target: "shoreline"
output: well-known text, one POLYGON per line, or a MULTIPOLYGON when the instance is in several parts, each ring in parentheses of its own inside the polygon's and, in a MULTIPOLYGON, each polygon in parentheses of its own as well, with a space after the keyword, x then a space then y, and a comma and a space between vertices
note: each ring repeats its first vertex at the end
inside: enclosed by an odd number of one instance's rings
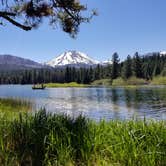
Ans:
MULTIPOLYGON (((166 87, 166 85, 164 84, 152 84, 136 85, 99 85, 83 84, 72 85, 69 83, 47 83, 43 85, 47 86, 45 87, 48 88, 146 88, 161 87, 166 87)), ((33 84, 0 84, 0 86, 33 86, 33 84)))

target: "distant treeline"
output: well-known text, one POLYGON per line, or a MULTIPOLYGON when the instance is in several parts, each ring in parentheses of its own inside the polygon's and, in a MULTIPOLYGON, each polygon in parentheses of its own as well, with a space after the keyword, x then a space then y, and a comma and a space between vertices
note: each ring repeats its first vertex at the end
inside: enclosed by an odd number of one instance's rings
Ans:
POLYGON ((88 84, 96 80, 108 78, 112 79, 112 80, 117 78, 118 77, 122 77, 123 79, 127 79, 132 76, 134 76, 138 78, 142 78, 147 80, 151 80, 154 77, 159 75, 166 76, 166 55, 162 55, 162 56, 158 53, 153 53, 152 55, 140 56, 137 51, 133 57, 129 55, 125 61, 121 62, 117 53, 112 54, 112 64, 110 65, 105 66, 97 65, 96 67, 84 68, 78 68, 70 67, 55 69, 32 69, 20 70, 10 71, 12 70, 4 71, 0 71, 0 84, 22 84, 45 83, 53 82, 63 83, 74 82, 88 84))

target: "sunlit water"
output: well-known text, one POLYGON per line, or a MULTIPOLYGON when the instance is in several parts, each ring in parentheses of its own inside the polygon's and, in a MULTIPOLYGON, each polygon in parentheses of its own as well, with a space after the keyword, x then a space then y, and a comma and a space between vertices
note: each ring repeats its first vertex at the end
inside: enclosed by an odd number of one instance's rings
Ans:
POLYGON ((31 85, 0 85, 0 98, 6 98, 10 97, 15 98, 27 99, 33 102, 35 111, 41 108, 46 108, 47 111, 58 113, 64 113, 72 116, 76 116, 82 114, 92 119, 99 120, 104 118, 108 120, 111 119, 129 119, 135 117, 140 118, 144 118, 144 117, 152 119, 166 120, 166 87, 162 86, 154 87, 144 87, 135 89, 135 88, 130 89, 122 88, 60 88, 47 88, 44 90, 32 90, 31 85))

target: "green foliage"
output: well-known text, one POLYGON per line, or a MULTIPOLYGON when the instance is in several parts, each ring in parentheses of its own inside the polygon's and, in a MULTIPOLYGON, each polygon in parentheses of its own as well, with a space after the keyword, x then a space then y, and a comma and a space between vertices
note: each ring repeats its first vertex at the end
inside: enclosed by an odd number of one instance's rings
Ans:
POLYGON ((113 80, 112 83, 113 86, 122 86, 127 85, 125 80, 120 77, 118 77, 118 78, 113 80))
POLYGON ((156 76, 158 77, 154 77, 151 83, 151 84, 156 85, 166 85, 166 77, 160 76, 156 76))
POLYGON ((166 126, 165 121, 141 121, 137 120, 125 121, 118 121, 114 120, 109 122, 104 121, 96 122, 89 120, 84 117, 80 116, 74 119, 65 115, 54 115, 48 114, 43 110, 33 115, 29 114, 21 114, 16 118, 14 120, 10 121, 4 117, 0 116, 0 165, 44 165, 48 166, 59 165, 114 165, 127 165, 131 166, 138 165, 142 166, 146 165, 153 166, 157 165, 162 166, 166 161, 166 126))
POLYGON ((149 83, 144 79, 142 79, 134 77, 130 77, 126 82, 127 85, 145 85, 149 83))
POLYGON ((112 80, 110 79, 102 79, 98 80, 95 80, 95 81, 91 83, 91 85, 96 86, 111 86, 112 84, 112 80))
POLYGON ((146 80, 134 77, 131 77, 126 80, 122 79, 123 78, 118 78, 114 80, 113 79, 112 85, 115 86, 121 86, 136 85, 145 85, 149 83, 146 81, 146 80))

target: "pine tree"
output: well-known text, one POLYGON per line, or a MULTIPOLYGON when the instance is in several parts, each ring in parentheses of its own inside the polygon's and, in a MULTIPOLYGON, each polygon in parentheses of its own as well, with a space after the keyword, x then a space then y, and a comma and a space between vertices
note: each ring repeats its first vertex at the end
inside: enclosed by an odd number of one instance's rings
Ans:
POLYGON ((122 78, 125 79, 126 79, 132 76, 132 61, 130 55, 128 55, 127 59, 124 63, 122 70, 122 78))
POLYGON ((95 79, 97 80, 101 79, 101 68, 99 64, 98 64, 96 68, 95 69, 95 79))
POLYGON ((66 83, 70 82, 70 68, 67 66, 65 70, 65 82, 68 82, 66 83))
POLYGON ((163 70, 161 74, 162 76, 166 76, 166 61, 163 69, 163 70))
POLYGON ((94 71, 92 67, 90 67, 89 75, 90 79, 90 82, 93 82, 94 80, 94 71))
POLYGON ((139 52, 136 52, 133 59, 132 66, 133 75, 136 77, 141 78, 143 77, 142 68, 142 64, 141 59, 138 53, 139 52))
POLYGON ((111 79, 116 79, 119 75, 119 60, 120 62, 118 54, 115 52, 112 56, 112 66, 111 75, 111 79))
POLYGON ((156 64, 153 71, 153 76, 156 76, 160 74, 160 69, 158 63, 156 63, 156 64))

